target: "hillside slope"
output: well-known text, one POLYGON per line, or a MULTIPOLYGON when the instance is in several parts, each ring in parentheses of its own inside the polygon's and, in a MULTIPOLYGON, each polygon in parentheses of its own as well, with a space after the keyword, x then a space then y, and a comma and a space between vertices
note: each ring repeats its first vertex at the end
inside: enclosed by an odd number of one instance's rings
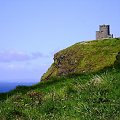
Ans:
POLYGON ((28 87, 22 86, 24 87, 18 87, 14 90, 8 93, 0 94, 0 120, 120 120, 120 69, 110 68, 100 72, 100 71, 96 73, 92 74, 92 73, 74 76, 61 77, 57 78, 52 78, 47 81, 43 81, 34 86, 28 87))
POLYGON ((100 70, 106 67, 113 65, 116 59, 116 55, 120 52, 120 38, 114 38, 112 39, 96 40, 84 42, 77 43, 63 50, 62 50, 54 55, 54 62, 48 70, 42 77, 41 79, 44 80, 46 80, 50 78, 50 77, 57 76, 61 76, 71 74, 78 74, 82 73, 95 72, 100 70))
POLYGON ((0 93, 0 120, 120 120, 120 51, 120 39, 114 39, 106 40, 83 42, 85 43, 78 43, 68 48, 57 53, 54 57, 55 61, 48 71, 43 77, 43 81, 35 85, 27 87, 28 86, 19 86, 14 90, 7 93, 0 93))

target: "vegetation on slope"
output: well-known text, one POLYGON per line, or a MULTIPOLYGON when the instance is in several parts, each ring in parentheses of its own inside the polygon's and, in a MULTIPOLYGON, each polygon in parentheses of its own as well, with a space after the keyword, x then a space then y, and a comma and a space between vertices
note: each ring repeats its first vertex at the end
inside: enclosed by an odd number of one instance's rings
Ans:
POLYGON ((47 81, 43 81, 35 85, 29 87, 25 86, 19 86, 14 90, 7 93, 0 93, 0 120, 120 120, 120 61, 120 39, 109 39, 111 40, 106 39, 106 40, 95 41, 91 41, 83 43, 78 43, 56 54, 54 58, 55 62, 53 64, 47 72, 43 77, 48 79, 47 81), (55 75, 59 75, 58 77, 55 75))
POLYGON ((94 73, 85 74, 62 77, 57 78, 57 77, 52 78, 48 81, 44 81, 36 85, 29 87, 18 87, 14 90, 8 93, 2 94, 0 94, 0 96, 2 99, 0 102, 0 120, 55 120, 120 120, 120 87, 120 70, 111 67, 111 68, 94 73))
POLYGON ((116 59, 116 55, 120 52, 120 38, 115 38, 111 39, 97 40, 84 42, 76 43, 76 44, 69 47, 63 50, 62 50, 54 55, 54 62, 45 74, 43 75, 42 80, 49 79, 50 77, 57 76, 61 76, 69 74, 74 74, 72 73, 78 74, 82 73, 95 72, 100 70, 106 67, 113 65, 116 59))

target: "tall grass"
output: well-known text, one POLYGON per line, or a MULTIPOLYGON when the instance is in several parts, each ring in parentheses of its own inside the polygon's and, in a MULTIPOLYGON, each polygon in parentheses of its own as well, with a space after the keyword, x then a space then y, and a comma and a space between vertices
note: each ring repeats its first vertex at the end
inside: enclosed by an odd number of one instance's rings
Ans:
POLYGON ((46 82, 42 82, 36 85, 29 87, 19 87, 15 90, 9 93, 5 93, 7 97, 3 97, 3 99, 0 103, 0 120, 120 120, 120 87, 120 70, 111 68, 110 70, 95 73, 93 74, 77 75, 73 77, 71 76, 64 77, 58 78, 50 78, 52 79, 46 82))

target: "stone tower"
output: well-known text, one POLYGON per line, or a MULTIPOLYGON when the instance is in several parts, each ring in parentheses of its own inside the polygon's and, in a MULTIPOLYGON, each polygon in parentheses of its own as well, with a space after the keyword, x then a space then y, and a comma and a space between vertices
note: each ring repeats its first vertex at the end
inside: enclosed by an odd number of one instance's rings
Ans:
POLYGON ((96 31, 96 39, 100 39, 109 38, 113 38, 113 34, 110 34, 110 25, 99 25, 99 31, 96 31))

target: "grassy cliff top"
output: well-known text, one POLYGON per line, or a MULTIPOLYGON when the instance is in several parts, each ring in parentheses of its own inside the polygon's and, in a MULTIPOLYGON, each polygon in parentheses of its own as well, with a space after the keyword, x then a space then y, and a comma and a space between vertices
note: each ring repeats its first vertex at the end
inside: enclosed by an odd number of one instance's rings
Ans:
POLYGON ((112 38, 114 39, 109 39, 97 40, 82 42, 77 43, 65 49, 60 51, 54 55, 54 62, 48 70, 42 77, 42 80, 49 79, 50 77, 57 76, 61 76, 71 74, 78 74, 82 73, 95 72, 109 66, 113 65, 116 59, 116 55, 120 52, 120 38, 112 38))

